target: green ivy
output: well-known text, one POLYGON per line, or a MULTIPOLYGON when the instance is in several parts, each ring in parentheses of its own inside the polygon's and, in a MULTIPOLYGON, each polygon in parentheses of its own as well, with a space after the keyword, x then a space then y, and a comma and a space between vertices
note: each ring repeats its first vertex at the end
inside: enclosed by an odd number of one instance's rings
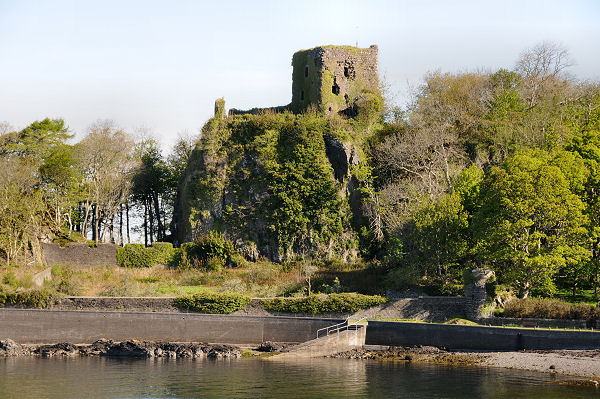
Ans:
POLYGON ((226 265, 232 263, 231 259, 236 253, 233 243, 229 240, 220 232, 212 231, 209 234, 198 237, 194 242, 183 243, 180 249, 176 250, 171 258, 169 265, 180 269, 201 268, 213 271, 219 271, 226 265))
POLYGON ((251 297, 235 293, 201 293, 199 294, 190 295, 174 298, 175 305, 180 308, 196 312, 212 314, 229 314, 242 309, 248 305, 251 301, 251 297))
POLYGON ((388 299, 384 297, 376 295, 372 296, 359 294, 345 293, 340 294, 318 295, 311 295, 307 297, 293 298, 282 298, 262 299, 263 306, 266 310, 289 313, 323 314, 326 313, 353 313, 357 311, 386 303, 388 299))

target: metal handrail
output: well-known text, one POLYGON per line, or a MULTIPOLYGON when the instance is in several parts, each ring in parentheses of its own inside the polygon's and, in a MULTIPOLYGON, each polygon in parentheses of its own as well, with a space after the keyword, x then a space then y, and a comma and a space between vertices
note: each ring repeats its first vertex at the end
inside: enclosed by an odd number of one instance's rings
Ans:
POLYGON ((334 325, 322 328, 317 331, 317 338, 321 337, 320 336, 322 331, 325 331, 325 335, 324 333, 323 336, 328 336, 333 333, 339 333, 344 330, 350 330, 352 326, 354 330, 358 329, 359 325, 362 326, 361 322, 368 320, 364 317, 354 322, 350 323, 350 316, 345 321, 334 325))

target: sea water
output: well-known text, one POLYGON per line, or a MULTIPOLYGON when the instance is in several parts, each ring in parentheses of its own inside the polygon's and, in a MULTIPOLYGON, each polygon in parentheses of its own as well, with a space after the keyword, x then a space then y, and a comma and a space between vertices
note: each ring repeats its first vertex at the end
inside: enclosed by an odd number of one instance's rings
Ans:
POLYGON ((271 361, 253 358, 210 360, 121 359, 96 357, 54 358, 21 357, 0 359, 0 398, 396 398, 536 398, 599 398, 600 391, 592 387, 571 386, 558 384, 562 379, 547 374, 490 368, 458 368, 397 362, 338 359, 318 359, 286 361, 271 361))

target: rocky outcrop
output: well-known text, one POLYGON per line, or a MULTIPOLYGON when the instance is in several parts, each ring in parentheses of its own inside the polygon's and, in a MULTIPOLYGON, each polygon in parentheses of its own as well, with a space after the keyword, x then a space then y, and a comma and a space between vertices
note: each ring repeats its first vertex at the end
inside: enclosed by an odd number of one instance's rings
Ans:
POLYGON ((256 349, 257 351, 262 352, 280 352, 286 348, 287 346, 284 344, 267 341, 260 344, 256 349))
POLYGON ((325 136, 324 138, 326 154, 329 161, 334 171, 335 178, 341 183, 345 183, 351 178, 351 166, 356 166, 360 161, 360 157, 357 149, 351 144, 342 142, 331 136, 325 136))
POLYGON ((69 343, 59 343, 51 345, 28 346, 19 344, 11 340, 0 340, 0 357, 9 357, 30 355, 44 357, 102 356, 115 357, 154 358, 167 358, 171 359, 182 358, 194 359, 199 358, 217 359, 222 358, 241 358, 241 352, 239 348, 229 345, 193 343, 166 343, 131 340, 122 342, 114 342, 110 340, 99 340, 90 345, 76 345, 69 343))
POLYGON ((360 150, 351 140, 350 124, 344 128, 349 139, 343 140, 335 136, 341 129, 324 117, 287 114, 266 114, 237 116, 211 119, 203 130, 203 135, 189 159, 188 165, 180 180, 171 228, 175 245, 191 241, 215 229, 221 231, 234 242, 237 250, 251 262, 263 256, 274 261, 280 261, 291 255, 325 253, 346 259, 356 255, 355 233, 347 220, 361 220, 350 212, 361 212, 360 197, 355 190, 359 183, 352 177, 352 167, 360 162, 360 150))
POLYGON ((14 341, 10 339, 6 339, 4 340, 0 340, 0 357, 17 356, 26 354, 26 352, 22 346, 14 341))

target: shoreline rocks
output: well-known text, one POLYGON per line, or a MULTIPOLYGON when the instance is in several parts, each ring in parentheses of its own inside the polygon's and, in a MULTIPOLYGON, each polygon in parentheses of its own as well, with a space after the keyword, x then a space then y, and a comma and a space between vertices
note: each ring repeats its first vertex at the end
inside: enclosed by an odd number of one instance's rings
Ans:
POLYGON ((231 358, 238 358, 242 356, 240 348, 230 345, 195 343, 168 343, 131 340, 120 342, 115 342, 111 340, 99 340, 89 345, 85 344, 60 343, 49 345, 22 345, 10 339, 0 340, 0 357, 32 356, 47 357, 103 356, 112 357, 155 358, 166 358, 173 359, 180 358, 197 359, 206 358, 210 359, 231 358))

